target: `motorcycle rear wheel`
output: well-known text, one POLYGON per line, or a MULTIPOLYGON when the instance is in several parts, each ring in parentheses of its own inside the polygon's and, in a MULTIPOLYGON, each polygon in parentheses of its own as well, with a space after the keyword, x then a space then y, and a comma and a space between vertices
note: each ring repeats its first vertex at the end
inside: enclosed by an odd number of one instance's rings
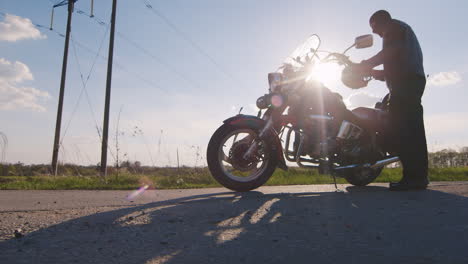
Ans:
POLYGON ((370 168, 359 168, 349 169, 342 172, 340 176, 344 177, 348 183, 349 183, 355 186, 365 186, 369 184, 375 180, 381 173, 383 169, 383 167, 382 167, 374 169, 370 168))
POLYGON ((243 157, 252 143, 253 139, 257 137, 259 132, 255 129, 248 126, 232 126, 227 123, 218 128, 211 138, 207 150, 207 160, 209 169, 215 180, 225 187, 234 191, 243 192, 258 188, 268 180, 276 169, 278 162, 278 155, 271 147, 268 141, 264 140, 257 142, 257 146, 252 157, 246 160, 243 157))

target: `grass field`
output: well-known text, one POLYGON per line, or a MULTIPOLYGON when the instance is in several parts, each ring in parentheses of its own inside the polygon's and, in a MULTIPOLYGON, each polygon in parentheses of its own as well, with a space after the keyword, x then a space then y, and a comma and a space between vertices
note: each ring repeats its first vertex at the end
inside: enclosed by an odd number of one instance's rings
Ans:
MULTIPOLYGON (((71 190, 75 189, 90 190, 127 190, 134 189, 147 184, 152 189, 199 188, 212 187, 221 187, 212 177, 206 168, 183 168, 179 169, 171 168, 163 168, 156 173, 150 174, 133 174, 127 173, 113 174, 104 179, 97 176, 49 176, 45 175, 31 176, 0 176, 0 189, 3 190, 27 189, 32 190, 71 190)), ((287 172, 278 169, 265 185, 291 185, 314 184, 328 184, 333 183, 332 177, 328 175, 320 175, 316 170, 312 170, 297 168, 292 168, 287 172)), ((430 169, 429 175, 431 181, 468 181, 468 167, 461 167, 459 168, 438 168, 430 169)), ((375 182, 383 182, 398 181, 401 177, 401 168, 386 168, 375 182)), ((344 179, 338 178, 338 183, 347 183, 344 179)))

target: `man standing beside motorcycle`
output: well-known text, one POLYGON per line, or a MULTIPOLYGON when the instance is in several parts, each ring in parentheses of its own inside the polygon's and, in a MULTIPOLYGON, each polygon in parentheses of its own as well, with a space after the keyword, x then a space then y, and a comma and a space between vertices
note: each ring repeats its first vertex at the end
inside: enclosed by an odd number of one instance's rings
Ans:
POLYGON ((399 183, 390 183, 390 190, 401 191, 420 189, 426 189, 428 184, 428 158, 421 100, 425 87, 426 81, 423 65, 423 55, 417 38, 411 27, 401 21, 392 18, 386 10, 379 10, 372 15, 369 22, 373 32, 383 38, 383 49, 373 57, 358 64, 364 71, 368 71, 377 80, 385 81, 390 92, 389 110, 391 123, 391 132, 388 138, 396 148, 395 152, 399 155, 403 168, 403 176, 399 183), (373 68, 383 63, 383 70, 374 70, 373 68))

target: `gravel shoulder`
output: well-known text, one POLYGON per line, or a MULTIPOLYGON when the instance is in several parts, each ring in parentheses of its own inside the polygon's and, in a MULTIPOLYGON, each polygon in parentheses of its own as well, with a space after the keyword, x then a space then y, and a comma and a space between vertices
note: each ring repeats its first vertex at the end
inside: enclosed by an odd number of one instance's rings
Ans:
POLYGON ((188 190, 148 190, 132 201, 127 200, 128 191, 0 191, 0 258, 2 263, 265 263, 310 263, 312 259, 317 263, 334 263, 341 261, 355 263, 468 263, 468 182, 433 182, 429 190, 409 192, 389 192, 384 184, 376 184, 363 188, 340 185, 341 193, 336 193, 333 185, 288 186, 263 187, 248 193, 236 193, 220 188, 188 190))

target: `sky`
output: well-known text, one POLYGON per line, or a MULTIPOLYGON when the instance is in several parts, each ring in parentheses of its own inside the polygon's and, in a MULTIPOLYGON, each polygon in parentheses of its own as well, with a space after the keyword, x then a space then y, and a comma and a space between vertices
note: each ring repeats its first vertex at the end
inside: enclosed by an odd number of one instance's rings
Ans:
MULTIPOLYGON (((372 33, 367 21, 371 14, 380 9, 386 9, 396 18, 409 24, 415 32, 423 50, 425 71, 429 76, 423 100, 427 138, 430 151, 468 146, 468 117, 467 90, 468 64, 466 14, 468 2, 463 0, 395 1, 363 0, 359 1, 263 0, 196 0, 118 0, 110 117, 109 148, 109 164, 114 163, 118 156, 119 160, 139 161, 144 165, 177 166, 177 151, 181 165, 204 166, 207 144, 212 134, 224 119, 237 114, 242 106, 242 113, 256 114, 255 100, 268 91, 267 74, 276 70, 291 52, 312 34, 318 34, 322 41, 322 49, 342 51, 353 43, 355 36, 372 33)), ((51 162, 63 55, 67 7, 57 7, 54 12, 53 31, 49 30, 52 6, 59 0, 1 0, 0 5, 0 133, 0 162, 43 164, 51 162)), ((97 164, 100 160, 100 136, 98 131, 102 126, 106 80, 111 0, 94 1, 94 18, 89 18, 91 0, 78 0, 75 5, 72 22, 72 40, 70 45, 62 124, 62 145, 59 157, 60 162, 80 164, 97 164)), ((373 81, 365 88, 358 90, 346 89, 337 78, 326 83, 329 88, 341 94, 349 107, 371 106, 387 93, 384 82, 373 81)), ((381 49, 381 39, 374 34, 374 46, 366 49, 348 51, 353 61, 357 62, 370 57, 381 49)))

